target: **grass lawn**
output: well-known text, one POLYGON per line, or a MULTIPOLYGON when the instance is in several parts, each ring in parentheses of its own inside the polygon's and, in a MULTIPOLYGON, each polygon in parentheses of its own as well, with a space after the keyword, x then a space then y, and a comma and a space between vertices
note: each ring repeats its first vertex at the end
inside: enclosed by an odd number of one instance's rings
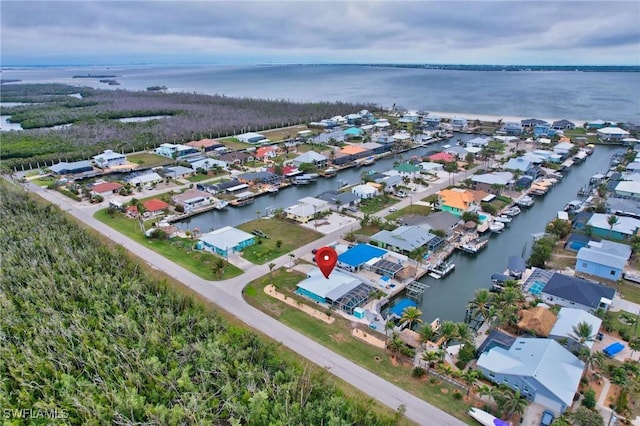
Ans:
POLYGON ((44 177, 33 178, 35 179, 30 179, 29 182, 31 182, 37 185, 42 187, 46 187, 55 183, 55 182, 59 179, 53 176, 42 176, 44 177))
POLYGON ((163 156, 151 153, 137 153, 133 154, 127 155, 127 161, 146 167, 155 167, 173 163, 173 160, 163 156))
POLYGON ((233 137, 228 138, 220 139, 220 142, 224 144, 225 146, 231 150, 242 150, 251 147, 255 146, 254 145, 246 143, 240 142, 237 138, 233 137))
POLYGON ((303 144, 297 147, 297 151, 300 153, 304 153, 310 151, 314 151, 318 153, 321 153, 330 150, 331 147, 329 146, 313 144, 303 144))
POLYGON ((255 264, 264 264, 270 261, 288 253, 321 237, 321 233, 300 226, 286 220, 272 218, 270 219, 258 219, 239 225, 237 228, 250 233, 254 230, 258 230, 263 232, 270 238, 255 237, 258 238, 257 244, 243 249, 243 258, 255 264), (278 248, 278 241, 282 242, 278 248))
POLYGON ((372 214, 377 212, 389 206, 393 205, 397 201, 393 198, 389 197, 378 196, 371 198, 362 200, 359 205, 360 210, 364 213, 372 214))
POLYGON ((622 297, 626 300, 631 302, 640 304, 640 285, 628 282, 626 281, 619 285, 618 290, 622 297))
POLYGON ((428 216, 432 209, 430 206, 419 205, 413 204, 408 206, 390 214, 386 216, 386 220, 394 220, 406 215, 417 215, 428 216))
POLYGON ((112 218, 107 212, 107 208, 96 212, 94 217, 137 242, 151 249, 202 278, 208 280, 222 280, 232 278, 243 273, 242 270, 230 264, 226 267, 222 276, 214 274, 212 268, 213 260, 217 257, 213 254, 192 250, 195 241, 177 238, 170 240, 155 240, 147 238, 141 233, 137 220, 127 218, 123 215, 117 212, 112 218))
MULTIPOLYGON (((195 175, 187 177, 186 179, 191 182, 196 183, 197 183, 208 180, 213 179, 217 176, 221 176, 220 175, 208 174, 204 174, 196 173, 195 175)), ((219 178, 218 178, 216 182, 223 180, 219 178)))
MULTIPOLYGON (((293 139, 297 137, 299 131, 309 130, 306 125, 297 125, 293 126, 258 132, 272 141, 277 142, 282 141, 286 139, 293 139)), ((314 132, 317 133, 317 131, 314 132)))
POLYGON ((428 402, 457 417, 467 424, 474 424, 467 414, 469 406, 467 402, 453 398, 453 388, 438 381, 434 383, 427 379, 418 379, 411 377, 412 367, 407 361, 394 365, 388 351, 373 347, 356 339, 351 335, 352 323, 334 313, 336 321, 330 325, 317 320, 297 309, 288 306, 266 295, 262 289, 272 281, 281 293, 305 303, 309 302, 293 293, 296 284, 305 278, 302 274, 295 272, 288 273, 283 268, 273 272, 273 276, 262 277, 250 283, 244 290, 245 299, 254 306, 288 326, 304 334, 326 347, 360 365, 388 381, 410 392, 428 402))

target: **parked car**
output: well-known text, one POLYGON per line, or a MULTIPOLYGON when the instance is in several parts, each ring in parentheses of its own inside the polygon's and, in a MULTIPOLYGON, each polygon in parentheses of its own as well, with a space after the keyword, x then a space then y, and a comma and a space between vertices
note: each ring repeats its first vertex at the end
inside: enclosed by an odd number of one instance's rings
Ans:
POLYGON ((408 196, 407 195, 406 193, 402 191, 398 191, 397 193, 396 191, 396 196, 400 198, 404 198, 408 196))
POLYGON ((543 426, 550 426, 555 418, 554 413, 549 410, 544 410, 541 421, 540 425, 543 426))
POLYGON ((390 207, 389 210, 389 212, 396 212, 397 210, 397 208, 395 207, 390 207))

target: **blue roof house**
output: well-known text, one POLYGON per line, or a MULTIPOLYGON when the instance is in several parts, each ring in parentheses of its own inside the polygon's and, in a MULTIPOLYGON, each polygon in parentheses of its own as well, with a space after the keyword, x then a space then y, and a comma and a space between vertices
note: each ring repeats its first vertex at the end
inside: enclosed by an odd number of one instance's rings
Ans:
POLYGON ((60 175, 67 174, 77 174, 94 170, 93 169, 93 166, 90 161, 86 160, 71 162, 60 162, 56 164, 49 167, 49 169, 52 173, 60 175))
POLYGON ((576 272, 580 272, 609 280, 616 281, 622 277, 623 271, 627 261, 631 255, 631 246, 604 240, 600 242, 591 241, 584 247, 580 248, 577 255, 575 268, 576 272))
POLYGON ((577 390, 585 367, 584 363, 553 339, 535 338, 518 338, 508 349, 498 346, 492 348, 488 351, 481 354, 477 362, 477 366, 488 379, 498 384, 503 384, 521 393, 526 398, 556 412, 563 413, 572 405, 574 396, 577 390))
POLYGON ((545 123, 536 124, 534 128, 533 135, 535 137, 548 136, 550 129, 551 125, 550 124, 545 122, 545 123))
POLYGON ((563 307, 559 310, 556 322, 549 333, 549 337, 556 340, 568 349, 574 353, 578 353, 584 346, 591 350, 594 344, 594 340, 582 342, 575 335, 574 328, 580 323, 586 323, 590 325, 594 336, 599 331, 603 320, 583 310, 571 308, 563 307))
POLYGON ((365 263, 374 258, 382 258, 387 254, 387 250, 382 249, 368 244, 358 244, 338 256, 338 267, 351 271, 358 271, 365 263))
POLYGON ((532 159, 528 158, 520 157, 512 158, 507 162, 503 168, 506 170, 516 171, 520 171, 525 175, 529 176, 535 179, 538 177, 538 172, 539 168, 532 159))
POLYGON ((354 138, 361 137, 363 132, 360 128, 355 127, 351 127, 343 131, 343 135, 347 138, 354 138))

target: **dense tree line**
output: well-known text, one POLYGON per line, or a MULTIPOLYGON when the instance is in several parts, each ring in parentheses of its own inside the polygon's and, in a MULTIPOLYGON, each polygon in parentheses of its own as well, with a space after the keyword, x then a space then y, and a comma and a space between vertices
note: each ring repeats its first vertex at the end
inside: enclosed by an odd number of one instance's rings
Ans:
POLYGON ((0 181, 0 220, 3 224, 0 241, 3 270, 0 276, 0 302, 3 310, 0 319, 0 406, 6 409, 64 409, 69 415, 68 424, 172 424, 333 425, 356 424, 377 425, 392 424, 395 419, 383 418, 372 412, 372 401, 365 404, 349 399, 324 375, 311 373, 307 367, 281 361, 273 344, 265 344, 254 333, 229 324, 209 309, 147 276, 139 264, 128 258, 124 250, 108 248, 52 206, 33 201, 21 190, 0 181))
POLYGON ((362 109, 374 109, 374 105, 321 102, 299 103, 283 100, 266 100, 191 93, 168 93, 149 91, 102 90, 61 85, 26 85, 14 84, 3 86, 3 102, 27 102, 31 105, 19 105, 9 108, 3 108, 3 114, 11 115, 11 121, 21 124, 25 131, 3 133, 3 147, 0 158, 10 168, 38 161, 87 158, 105 148, 128 151, 148 149, 165 142, 180 143, 204 137, 221 137, 251 131, 259 131, 307 122, 358 111, 362 109), (121 123, 118 118, 153 116, 169 116, 163 119, 134 123, 121 123), (72 124, 62 129, 51 129, 46 127, 72 124), (82 99, 68 95, 80 92, 82 99))

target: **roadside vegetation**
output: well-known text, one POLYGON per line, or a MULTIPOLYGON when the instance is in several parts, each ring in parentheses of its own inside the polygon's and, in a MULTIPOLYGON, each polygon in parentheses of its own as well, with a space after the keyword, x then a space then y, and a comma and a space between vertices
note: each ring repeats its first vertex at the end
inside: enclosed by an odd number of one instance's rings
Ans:
POLYGON ((391 414, 371 401, 349 397, 324 372, 302 364, 285 360, 276 345, 264 341, 252 332, 232 324, 191 297, 176 292, 163 281, 155 279, 120 247, 109 248, 53 206, 35 201, 19 189, 0 182, 0 194, 3 204, 0 214, 4 232, 0 233, 0 254, 3 260, 3 272, 0 276, 2 311, 0 357, 0 406, 7 408, 56 409, 65 411, 70 425, 101 424, 345 424, 396 425, 402 413, 391 414))
POLYGON ((25 131, 7 132, 3 133, 3 147, 0 158, 6 170, 25 166, 69 160, 87 159, 105 149, 129 152, 148 150, 163 143, 181 143, 204 138, 220 138, 251 131, 259 131, 295 125, 364 109, 375 110, 374 105, 323 102, 297 103, 281 100, 265 100, 185 93, 168 93, 149 91, 102 90, 76 87, 59 84, 14 84, 3 86, 3 102, 23 102, 32 104, 3 108, 3 113, 11 116, 10 121, 21 124, 25 131), (165 116, 165 118, 133 123, 120 123, 119 118, 165 116), (70 124, 72 125, 61 129, 51 129, 52 126, 70 124), (70 96, 79 93, 82 99, 70 96))

